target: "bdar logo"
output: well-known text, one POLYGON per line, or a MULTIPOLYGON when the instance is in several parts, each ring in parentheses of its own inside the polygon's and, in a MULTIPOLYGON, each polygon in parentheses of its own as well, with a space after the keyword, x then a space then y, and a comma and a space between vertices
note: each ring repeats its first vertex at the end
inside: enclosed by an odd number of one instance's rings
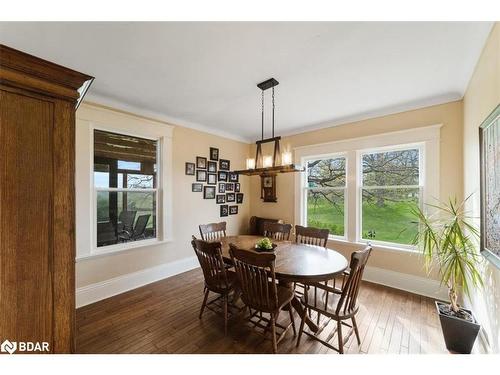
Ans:
POLYGON ((0 351, 3 352, 8 352, 9 354, 13 354, 17 349, 17 343, 15 342, 10 342, 9 340, 5 340, 0 346, 0 351))

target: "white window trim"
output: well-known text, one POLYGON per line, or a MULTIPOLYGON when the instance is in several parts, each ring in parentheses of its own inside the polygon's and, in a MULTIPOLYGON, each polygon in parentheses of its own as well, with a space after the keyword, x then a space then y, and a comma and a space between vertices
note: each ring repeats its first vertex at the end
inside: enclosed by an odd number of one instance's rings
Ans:
POLYGON ((77 199, 76 208, 77 224, 76 229, 77 247, 76 256, 77 260, 90 258, 173 241, 172 192, 172 142, 173 126, 101 107, 85 104, 79 108, 77 115, 77 139, 83 141, 77 141, 76 170, 76 193, 77 199), (157 224, 157 238, 112 245, 97 248, 95 229, 96 201, 93 172, 94 146, 94 130, 101 130, 154 140, 158 141, 158 150, 157 163, 159 167, 157 171, 157 202, 156 206, 157 224), (88 191, 83 190, 87 187, 88 191))
MULTIPOLYGON (((336 187, 326 188, 326 190, 344 190, 344 213, 346 213, 347 211, 348 190, 347 185, 347 174, 348 166, 349 162, 347 157, 347 153, 334 153, 336 154, 320 155, 312 155, 302 158, 301 164, 306 167, 306 173, 301 173, 301 194, 300 198, 302 211, 301 212, 301 218, 300 225, 307 226, 307 208, 306 210, 307 192, 311 189, 307 185, 307 162, 311 160, 322 160, 340 158, 345 158, 346 168, 346 183, 344 187, 336 187)), ((347 219, 348 215, 344 214, 344 235, 342 236, 329 234, 329 238, 332 239, 347 241, 347 226, 348 224, 347 219)))
MULTIPOLYGON (((384 148, 391 149, 418 144, 423 150, 420 161, 423 171, 423 180, 419 182, 424 185, 422 201, 428 203, 440 198, 439 168, 440 162, 440 129, 442 124, 428 126, 362 137, 311 145, 297 147, 293 149, 295 160, 304 165, 305 160, 316 157, 327 157, 331 155, 347 154, 347 211, 346 240, 332 238, 333 242, 358 244, 367 242, 360 239, 360 181, 358 177, 360 166, 359 160, 361 151, 375 149, 380 150, 384 148)), ((304 212, 303 185, 305 180, 302 174, 295 174, 295 220, 296 224, 305 225, 304 212)), ((378 248, 391 251, 406 251, 415 252, 415 247, 389 243, 370 241, 376 250, 378 248)))

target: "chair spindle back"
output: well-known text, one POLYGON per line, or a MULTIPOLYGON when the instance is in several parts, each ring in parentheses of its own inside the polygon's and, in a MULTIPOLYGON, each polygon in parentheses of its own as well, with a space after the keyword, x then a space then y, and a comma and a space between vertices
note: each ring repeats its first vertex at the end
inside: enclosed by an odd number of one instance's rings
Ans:
POLYGON ((215 291, 228 288, 228 283, 225 265, 222 257, 221 242, 208 242, 192 238, 191 243, 196 254, 203 272, 206 286, 211 290, 215 291))
POLYGON ((296 225, 295 228, 296 243, 306 244, 324 247, 326 248, 329 235, 329 229, 323 229, 311 227, 307 227, 296 225))
POLYGON ((226 222, 221 222, 217 223, 212 223, 199 225, 199 228, 201 236, 204 241, 215 241, 223 237, 226 237, 226 222))
POLYGON ((244 303, 251 308, 262 311, 270 312, 275 310, 278 305, 277 287, 275 273, 275 254, 265 253, 260 254, 255 252, 242 249, 238 249, 235 245, 230 244, 230 253, 235 269, 241 291, 241 297, 244 303))
POLYGON ((357 300, 360 284, 365 267, 372 250, 371 246, 368 246, 364 249, 359 251, 353 252, 351 256, 349 276, 342 290, 341 296, 336 309, 336 314, 338 314, 342 311, 344 315, 349 313, 355 310, 357 306, 357 300))
POLYGON ((273 223, 269 222, 265 222, 263 225, 264 236, 277 240, 289 240, 292 228, 292 224, 273 223))

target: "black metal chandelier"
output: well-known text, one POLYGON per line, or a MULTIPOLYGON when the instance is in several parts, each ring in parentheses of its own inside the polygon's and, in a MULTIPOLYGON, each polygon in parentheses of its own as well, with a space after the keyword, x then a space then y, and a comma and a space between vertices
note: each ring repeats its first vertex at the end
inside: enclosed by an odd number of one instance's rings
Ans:
POLYGON ((252 176, 250 175, 270 176, 278 173, 301 172, 305 170, 293 164, 292 156, 291 152, 285 152, 281 153, 280 144, 281 136, 275 136, 275 100, 274 89, 279 83, 276 79, 271 78, 256 85, 261 91, 262 102, 261 107, 261 139, 256 142, 256 154, 255 159, 251 158, 247 159, 246 168, 248 169, 236 171, 236 173, 252 176), (264 92, 269 89, 272 89, 272 134, 271 138, 264 139, 264 92), (266 143, 274 143, 274 148, 273 155, 263 155, 262 144, 266 143))

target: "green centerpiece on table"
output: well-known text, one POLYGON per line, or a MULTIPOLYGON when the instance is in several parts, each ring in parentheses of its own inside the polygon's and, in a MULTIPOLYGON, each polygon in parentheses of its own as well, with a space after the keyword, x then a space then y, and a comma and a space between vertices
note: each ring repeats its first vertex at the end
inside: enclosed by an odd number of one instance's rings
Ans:
POLYGON ((260 240, 255 244, 255 248, 259 251, 272 251, 277 245, 272 243, 272 242, 269 238, 265 237, 264 238, 260 240))

